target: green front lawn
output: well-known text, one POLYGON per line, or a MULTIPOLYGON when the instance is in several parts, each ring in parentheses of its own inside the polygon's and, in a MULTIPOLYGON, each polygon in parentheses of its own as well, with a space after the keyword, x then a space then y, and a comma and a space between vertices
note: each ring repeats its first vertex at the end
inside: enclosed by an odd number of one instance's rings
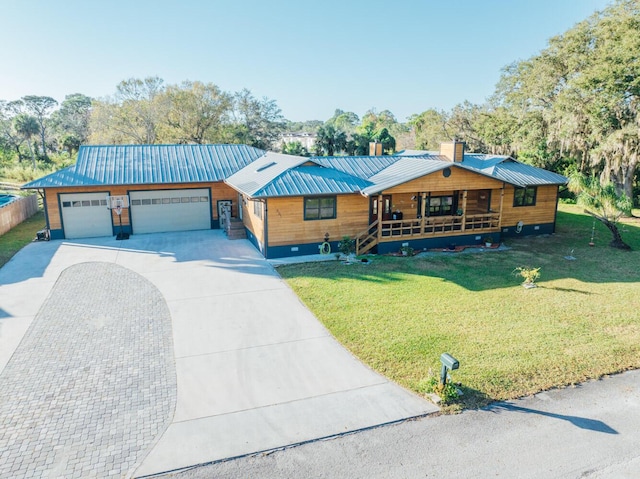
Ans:
POLYGON ((509 251, 471 254, 448 253, 427 257, 375 257, 370 265, 357 264, 346 266, 338 262, 316 263, 283 266, 277 269, 299 296, 340 342, 371 367, 407 388, 420 392, 430 370, 439 371, 441 352, 448 352, 460 360, 460 369, 453 373, 454 381, 463 383, 463 406, 474 407, 491 401, 518 397, 554 387, 567 385, 640 366, 640 222, 630 220, 623 228, 623 239, 634 248, 632 252, 618 251, 607 246, 611 236, 603 226, 596 224, 595 247, 589 247, 593 221, 576 207, 560 206, 556 235, 544 237, 528 237, 506 240, 509 251), (525 290, 512 270, 523 265, 542 267, 537 289, 525 290), (576 260, 564 259, 571 254, 576 260))
POLYGON ((35 238, 37 232, 45 227, 44 213, 40 211, 33 216, 6 233, 0 236, 0 267, 7 263, 16 253, 35 238))

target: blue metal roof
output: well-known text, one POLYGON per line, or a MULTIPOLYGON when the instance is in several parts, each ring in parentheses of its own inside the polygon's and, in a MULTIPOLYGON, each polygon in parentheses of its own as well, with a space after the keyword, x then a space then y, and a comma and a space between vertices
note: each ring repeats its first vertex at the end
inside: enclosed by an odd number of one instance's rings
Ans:
POLYGON ((334 194, 344 194, 358 192, 371 185, 369 181, 332 169, 319 166, 300 166, 287 171, 275 178, 261 189, 255 192, 254 197, 290 196, 334 194))
POLYGON ((335 157, 312 157, 311 161, 321 166, 332 168, 363 179, 368 179, 389 166, 398 161, 398 157, 394 156, 337 156, 335 157))
POLYGON ((468 170, 481 173, 482 174, 519 187, 546 185, 561 185, 567 183, 567 178, 556 173, 519 162, 509 157, 494 155, 470 154, 465 154, 463 163, 455 163, 468 170))
POLYGON ((550 184, 565 184, 568 180, 562 175, 521 163, 505 156, 465 154, 463 162, 454 163, 440 155, 420 152, 416 155, 316 157, 308 158, 269 152, 243 145, 91 145, 81 147, 75 165, 26 184, 23 189, 72 186, 159 184, 225 181, 234 188, 250 196, 286 196, 302 194, 334 194, 361 191, 365 194, 374 194, 450 166, 458 167, 517 186, 528 186, 550 184))
POLYGON ((26 184, 23 188, 42 188, 58 186, 151 184, 207 182, 223 180, 265 154, 265 151, 245 145, 221 145, 93 145, 81 146, 76 164, 69 168, 26 184))
POLYGON ((451 162, 439 156, 435 156, 427 158, 406 156, 398 158, 396 162, 368 179, 374 184, 364 190, 364 194, 374 194, 415 179, 444 169, 453 165, 451 162))

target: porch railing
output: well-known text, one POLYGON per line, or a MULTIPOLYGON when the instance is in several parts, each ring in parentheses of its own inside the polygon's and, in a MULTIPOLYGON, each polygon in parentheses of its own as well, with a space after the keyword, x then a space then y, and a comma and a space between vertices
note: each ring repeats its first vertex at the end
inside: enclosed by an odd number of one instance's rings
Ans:
POLYGON ((412 219, 375 221, 365 230, 356 235, 356 254, 364 254, 372 249, 380 242, 390 241, 400 239, 416 239, 463 234, 467 232, 472 233, 494 232, 500 229, 500 215, 496 212, 470 215, 456 216, 440 216, 412 219))

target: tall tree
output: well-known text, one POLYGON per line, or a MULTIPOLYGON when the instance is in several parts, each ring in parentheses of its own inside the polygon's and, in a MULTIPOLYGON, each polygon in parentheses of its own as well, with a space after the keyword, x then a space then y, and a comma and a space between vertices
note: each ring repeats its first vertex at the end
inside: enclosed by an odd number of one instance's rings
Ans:
POLYGON ((14 117, 13 122, 15 131, 19 134, 23 136, 27 144, 32 160, 33 169, 36 170, 37 166, 36 159, 32 144, 32 139, 41 131, 39 123, 35 117, 22 113, 14 117))
POLYGON ((19 112, 19 106, 15 104, 17 102, 8 102, 0 99, 0 145, 6 151, 10 150, 15 152, 19 163, 23 158, 20 148, 24 140, 24 136, 15 131, 14 118, 19 112))
POLYGON ((333 156, 345 149, 347 141, 347 136, 345 132, 337 129, 331 125, 326 125, 319 128, 317 133, 317 137, 315 145, 315 153, 319 156, 333 156))
POLYGON ((548 48, 536 56, 508 67, 502 77, 497 90, 499 105, 508 109, 517 120, 518 126, 512 136, 517 152, 534 161, 550 164, 558 163, 560 158, 570 158, 583 173, 589 171, 599 174, 603 184, 614 183, 619 192, 631 197, 640 154, 640 63, 637 58, 640 47, 640 2, 636 0, 618 0, 601 12, 595 14, 561 35, 550 40, 548 48))
POLYGON ((198 82, 185 81, 180 85, 170 85, 162 95, 166 110, 166 114, 159 126, 160 141, 171 143, 194 143, 198 144, 220 141, 223 135, 222 130, 230 121, 229 115, 232 107, 232 97, 228 94, 223 92, 215 85, 211 83, 205 84, 198 82))
POLYGON ((447 131, 445 130, 446 118, 445 112, 433 109, 429 109, 419 114, 410 117, 409 122, 414 128, 416 139, 416 148, 428 150, 437 150, 441 142, 450 140, 447 131))
POLYGON ((89 120, 91 112, 92 100, 89 96, 78 93, 66 95, 59 108, 51 114, 51 122, 52 128, 57 137, 58 145, 67 150, 71 156, 78 149, 80 145, 87 142, 89 135, 89 120))
POLYGON ((144 79, 137 79, 133 78, 120 82, 116 88, 116 93, 114 97, 94 102, 90 123, 90 141, 94 143, 121 143, 152 144, 156 143, 158 132, 158 126, 165 114, 166 107, 160 95, 164 90, 163 81, 160 77, 148 77, 144 79))
POLYGON ((326 121, 325 124, 333 126, 336 130, 344 131, 347 135, 352 134, 355 130, 360 120, 359 119, 358 115, 352 112, 346 112, 340 109, 336 109, 334 113, 333 117, 326 121))
POLYGON ((248 89, 244 89, 233 96, 233 115, 232 125, 230 130, 232 142, 245 144, 266 150, 273 149, 275 144, 284 128, 284 119, 280 109, 275 101, 267 98, 257 99, 248 89))
POLYGON ((39 126, 39 131, 41 139, 41 148, 42 154, 45 159, 48 159, 46 144, 47 121, 50 113, 58 104, 56 100, 47 96, 28 95, 21 99, 25 108, 36 120, 39 126))

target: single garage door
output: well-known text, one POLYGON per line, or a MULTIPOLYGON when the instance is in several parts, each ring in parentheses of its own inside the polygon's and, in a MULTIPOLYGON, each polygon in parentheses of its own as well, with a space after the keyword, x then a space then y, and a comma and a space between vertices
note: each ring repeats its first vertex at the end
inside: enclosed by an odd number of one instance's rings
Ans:
POLYGON ((107 192, 103 193, 85 193, 61 194, 60 197, 64 234, 67 239, 92 237, 109 236, 113 235, 112 221, 110 211, 107 207, 107 192))
POLYGON ((132 228, 133 234, 211 229, 211 216, 210 197, 208 189, 184 189, 182 190, 159 190, 130 192, 130 203, 132 228))

